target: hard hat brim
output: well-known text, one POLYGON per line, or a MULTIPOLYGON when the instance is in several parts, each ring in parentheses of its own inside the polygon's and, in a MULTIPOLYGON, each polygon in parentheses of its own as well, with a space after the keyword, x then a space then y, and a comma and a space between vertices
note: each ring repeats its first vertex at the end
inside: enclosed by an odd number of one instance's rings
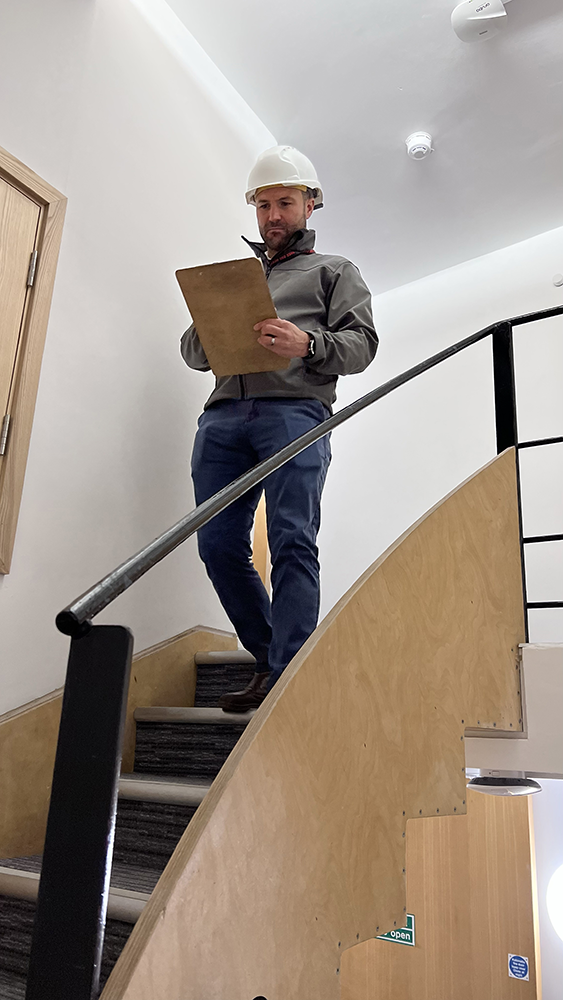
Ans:
POLYGON ((323 192, 317 184, 313 182, 309 183, 305 182, 299 184, 288 182, 280 182, 264 185, 248 190, 245 195, 247 205, 256 205, 256 195, 261 191, 271 189, 278 187, 284 187, 297 189, 305 192, 308 188, 314 192, 315 208, 323 208, 323 192))

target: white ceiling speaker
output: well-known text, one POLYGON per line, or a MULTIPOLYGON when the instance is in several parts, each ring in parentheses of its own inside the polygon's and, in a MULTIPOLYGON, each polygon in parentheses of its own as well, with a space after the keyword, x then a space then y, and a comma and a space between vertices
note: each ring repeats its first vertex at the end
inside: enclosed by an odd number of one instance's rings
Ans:
POLYGON ((453 29, 458 37, 465 42, 472 42, 484 40, 498 34, 500 27, 507 15, 504 4, 509 0, 468 0, 464 0, 452 11, 451 20, 453 29))
POLYGON ((432 136, 426 132, 415 132, 409 136, 406 140, 407 151, 409 156, 415 159, 421 159, 432 153, 432 136))

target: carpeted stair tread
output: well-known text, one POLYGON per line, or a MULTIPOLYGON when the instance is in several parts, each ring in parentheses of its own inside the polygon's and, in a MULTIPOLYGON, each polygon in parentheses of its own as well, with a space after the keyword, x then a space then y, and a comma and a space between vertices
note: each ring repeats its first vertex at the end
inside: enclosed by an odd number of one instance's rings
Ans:
MULTIPOLYGON (((19 1000, 25 996, 25 983, 28 965, 35 908, 35 903, 29 901, 0 896, 0 1000, 19 1000)), ((132 924, 110 919, 106 923, 100 982, 103 987, 132 930, 132 924)))
POLYGON ((9 972, 0 968, 0 1000, 25 1000, 26 984, 26 977, 9 972))
POLYGON ((4 859, 0 859, 0 867, 12 868, 20 871, 34 873, 41 873, 42 855, 32 855, 30 856, 26 856, 4 859))
MULTIPOLYGON (((111 887, 151 893, 197 807, 164 803, 121 800, 118 805, 118 812, 111 879, 111 887)), ((41 872, 41 855, 0 860, 0 866, 33 873, 41 872)))
POLYGON ((19 975, 26 975, 29 956, 30 941, 35 911, 35 903, 27 900, 20 900, 10 897, 0 896, 0 963, 2 970, 19 975))
MULTIPOLYGON (((207 654, 196 654, 197 672, 197 678, 195 700, 195 707, 216 706, 220 696, 225 693, 244 689, 250 681, 255 671, 255 662, 252 657, 251 662, 221 662, 220 657, 225 654, 211 653, 207 654), (207 659, 215 656, 215 660, 207 659)), ((244 655, 249 658, 249 653, 244 655)))
POLYGON ((111 887, 135 892, 151 894, 159 879, 163 869, 159 867, 155 868, 138 867, 132 864, 123 864, 116 860, 112 863, 111 882, 111 887))
MULTIPOLYGON (((111 887, 138 892, 151 893, 183 833, 195 812, 198 805, 192 805, 120 799, 118 807, 111 879, 111 887)), ((30 873, 40 873, 42 860, 41 855, 0 859, 0 866, 30 873)), ((204 789, 210 787, 206 782, 204 789)))
POLYGON ((124 866, 144 867, 162 872, 198 806, 181 805, 166 803, 122 800, 119 802, 114 851, 114 862, 124 866))
POLYGON ((137 721, 137 742, 135 758, 135 772, 165 775, 174 774, 197 778, 214 778, 243 733, 247 722, 210 724, 147 722, 137 721))

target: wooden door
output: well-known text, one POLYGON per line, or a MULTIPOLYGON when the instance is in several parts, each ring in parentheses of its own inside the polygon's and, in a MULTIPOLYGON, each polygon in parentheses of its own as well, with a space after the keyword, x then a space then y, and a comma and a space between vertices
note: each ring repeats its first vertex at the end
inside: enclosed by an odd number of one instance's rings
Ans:
POLYGON ((0 438, 0 574, 9 573, 23 487, 44 343, 67 198, 0 146, 0 425, 5 432, 0 438), (32 254, 35 262, 34 278, 31 282, 30 265, 32 254))
POLYGON ((17 359, 29 289, 28 278, 30 271, 30 261, 35 248, 41 211, 41 207, 5 180, 0 177, 0 416, 0 422, 8 412, 17 359))

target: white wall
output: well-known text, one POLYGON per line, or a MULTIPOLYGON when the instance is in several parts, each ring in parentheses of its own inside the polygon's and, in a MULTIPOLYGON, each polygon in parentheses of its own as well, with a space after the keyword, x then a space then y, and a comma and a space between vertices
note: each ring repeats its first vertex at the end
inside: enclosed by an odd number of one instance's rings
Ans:
MULTIPOLYGON (((495 455, 491 346, 489 340, 466 351, 400 389, 333 433, 333 462, 325 492, 320 543, 323 574, 323 615, 351 584, 393 540, 431 506, 495 455)), ((363 374, 341 380, 338 407, 460 339, 499 320, 563 303, 563 289, 554 287, 552 277, 563 270, 563 229, 559 229, 382 294, 374 299, 374 314, 382 347, 371 367, 363 374)), ((563 317, 516 329, 515 340, 520 440, 563 434, 563 395, 560 388, 563 365, 563 321, 563 317)), ((526 534, 563 533, 563 445, 522 452, 524 528, 526 534)), ((530 600, 563 600, 563 542, 531 548, 528 560, 530 600)), ((563 641, 563 611, 531 612, 532 641, 563 641)))
MULTIPOLYGON (((69 201, 11 574, 0 579, 0 713, 53 689, 63 682, 68 643, 54 628, 54 613, 89 585, 188 511, 194 505, 188 464, 197 418, 213 377, 189 371, 179 357, 178 339, 189 318, 174 277, 175 268, 246 254, 238 234, 255 232, 252 214, 242 199, 246 176, 258 151, 276 142, 208 60, 161 0, 81 0, 0 1, 0 144, 65 193, 69 201)), ((139 649, 200 622, 229 628, 190 541, 99 618, 131 625, 139 649)))

